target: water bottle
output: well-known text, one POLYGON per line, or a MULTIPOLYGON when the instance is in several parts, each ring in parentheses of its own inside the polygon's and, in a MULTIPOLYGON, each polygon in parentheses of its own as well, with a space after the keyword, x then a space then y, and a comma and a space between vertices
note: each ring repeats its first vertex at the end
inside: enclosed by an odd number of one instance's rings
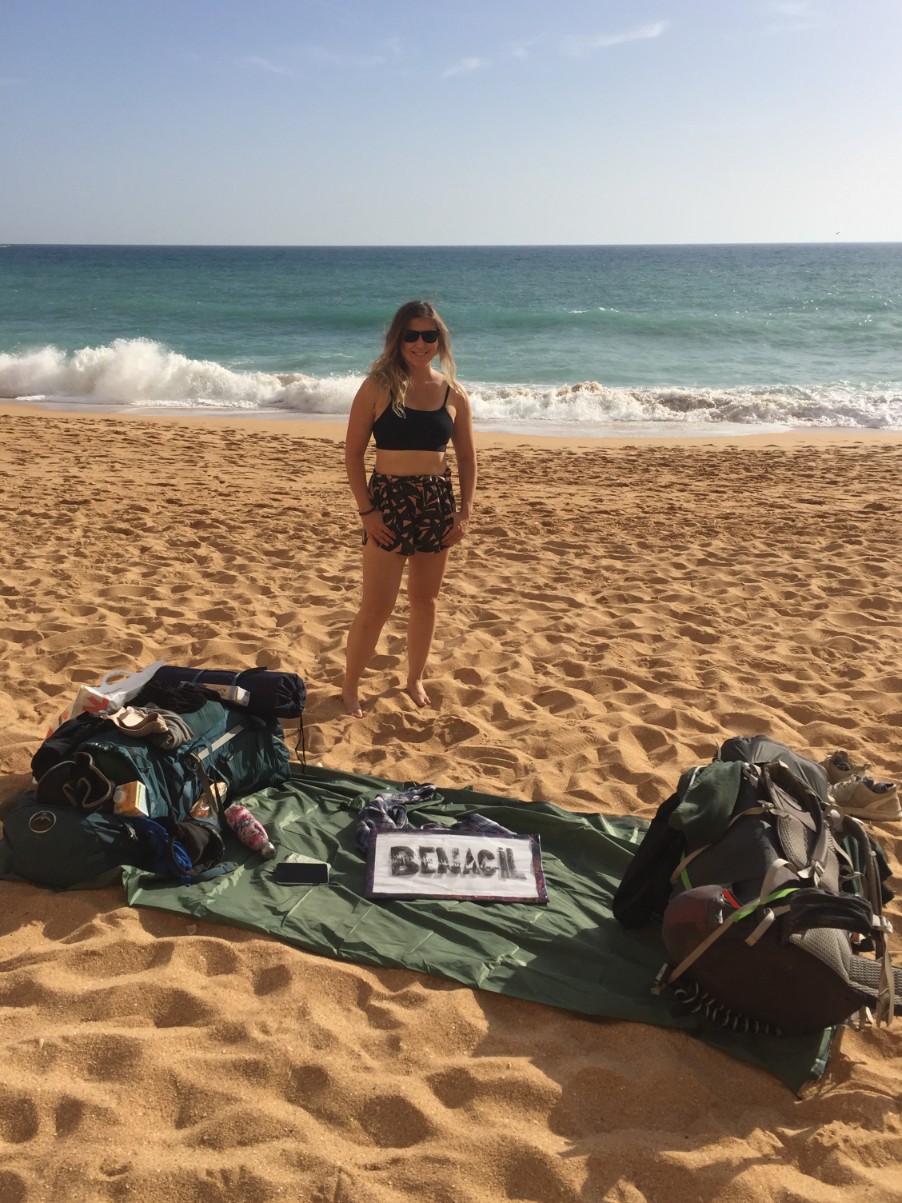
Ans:
POLYGON ((265 828, 250 812, 247 808, 237 803, 233 803, 224 810, 224 817, 229 826, 243 844, 252 851, 258 853, 267 859, 273 857, 277 851, 271 841, 265 828))

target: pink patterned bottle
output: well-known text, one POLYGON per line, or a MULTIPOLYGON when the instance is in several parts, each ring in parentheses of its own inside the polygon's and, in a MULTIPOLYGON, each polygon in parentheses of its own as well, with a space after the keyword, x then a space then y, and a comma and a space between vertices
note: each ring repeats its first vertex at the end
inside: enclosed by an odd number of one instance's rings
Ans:
POLYGON ((229 826, 236 835, 246 847, 268 859, 275 855, 276 849, 271 841, 265 828, 250 812, 247 808, 237 803, 232 803, 224 812, 224 817, 229 826))

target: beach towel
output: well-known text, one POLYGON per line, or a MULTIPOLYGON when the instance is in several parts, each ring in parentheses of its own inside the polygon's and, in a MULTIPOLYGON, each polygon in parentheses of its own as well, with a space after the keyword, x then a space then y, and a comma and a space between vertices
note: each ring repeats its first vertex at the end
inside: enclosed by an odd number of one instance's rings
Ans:
POLYGON ((235 842, 226 851, 239 867, 226 878, 185 888, 155 881, 135 869, 124 872, 129 902, 257 930, 316 954, 352 962, 420 971, 482 989, 580 1013, 588 1017, 635 1021, 683 1029, 732 1055, 768 1070, 795 1091, 820 1076, 826 1065, 832 1031, 799 1038, 738 1034, 715 1029, 697 1016, 681 1014, 670 1000, 650 993, 664 954, 659 930, 626 931, 612 916, 612 897, 648 826, 639 818, 570 813, 549 803, 528 803, 439 784, 433 796, 408 808, 417 827, 432 822, 452 825, 473 811, 515 833, 539 836, 548 895, 547 906, 436 900, 374 901, 365 899, 366 859, 357 842, 360 814, 377 795, 408 789, 413 785, 311 767, 302 772, 294 765, 288 782, 254 794, 248 804, 278 847, 276 862, 255 857, 235 842), (329 886, 279 886, 273 878, 274 864, 292 852, 330 863, 329 886))

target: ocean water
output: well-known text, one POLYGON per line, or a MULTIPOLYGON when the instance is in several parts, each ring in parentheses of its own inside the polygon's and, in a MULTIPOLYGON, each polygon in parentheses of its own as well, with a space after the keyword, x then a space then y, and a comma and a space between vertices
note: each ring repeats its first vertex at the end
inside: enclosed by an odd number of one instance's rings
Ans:
POLYGON ((672 435, 807 428, 902 429, 902 244, 720 246, 367 248, 0 246, 0 396, 100 409, 343 417, 399 303, 420 295, 435 302, 451 328, 460 378, 470 392, 477 426, 487 429, 554 433, 672 435))

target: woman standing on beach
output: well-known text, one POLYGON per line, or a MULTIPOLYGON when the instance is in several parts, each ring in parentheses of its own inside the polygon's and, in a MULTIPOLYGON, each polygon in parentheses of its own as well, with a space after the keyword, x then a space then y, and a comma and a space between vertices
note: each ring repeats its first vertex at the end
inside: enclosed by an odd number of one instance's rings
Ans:
POLYGON ((387 332, 384 349, 354 398, 347 428, 345 456, 347 474, 363 527, 363 598, 349 632, 342 697, 349 713, 359 718, 364 711, 358 694, 359 680, 374 651, 381 631, 396 603, 404 567, 408 564, 407 692, 419 708, 431 704, 422 681, 436 625, 437 602, 450 548, 464 538, 470 519, 476 483, 476 455, 469 399, 457 381, 448 329, 431 303, 411 300, 397 311, 387 332), (456 507, 445 451, 451 441, 457 458, 460 505, 456 507), (364 456, 372 436, 376 447, 375 470, 367 483, 364 456), (432 366, 437 355, 441 372, 432 366))

